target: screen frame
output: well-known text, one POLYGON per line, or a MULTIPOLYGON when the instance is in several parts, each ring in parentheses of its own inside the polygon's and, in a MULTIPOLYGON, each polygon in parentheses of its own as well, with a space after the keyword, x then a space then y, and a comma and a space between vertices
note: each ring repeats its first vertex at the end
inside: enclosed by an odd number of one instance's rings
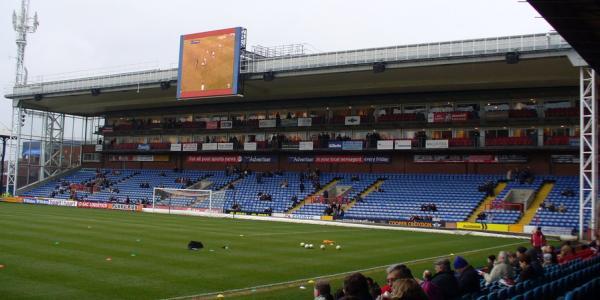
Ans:
POLYGON ((234 27, 230 28, 210 31, 183 35, 180 36, 179 62, 178 65, 177 88, 177 100, 191 100, 211 97, 234 96, 239 95, 239 81, 241 50, 242 27, 234 27), (181 87, 182 82, 181 78, 182 74, 183 52, 185 40, 219 35, 233 33, 235 34, 234 48, 233 77, 231 89, 222 89, 203 91, 196 91, 182 92, 181 87))

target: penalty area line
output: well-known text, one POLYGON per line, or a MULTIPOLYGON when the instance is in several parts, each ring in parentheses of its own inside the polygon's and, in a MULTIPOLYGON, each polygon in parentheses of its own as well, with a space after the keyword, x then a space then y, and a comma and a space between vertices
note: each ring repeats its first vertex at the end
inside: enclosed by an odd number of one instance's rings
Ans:
MULTIPOLYGON (((227 294, 240 296, 263 291, 273 290, 280 288, 290 287, 296 284, 305 283, 309 280, 313 280, 327 278, 336 278, 358 272, 365 272, 374 271, 380 269, 384 269, 392 265, 399 264, 413 264, 436 260, 443 258, 447 258, 450 254, 435 256, 388 264, 379 266, 360 269, 313 277, 293 280, 282 282, 260 285, 249 287, 212 292, 193 295, 168 298, 162 300, 166 300, 199 299, 209 297, 213 297, 220 294, 226 295, 227 294)), ((501 245, 465 251, 455 253, 454 255, 462 255, 476 253, 523 244, 528 242, 526 241, 522 241, 501 245)))

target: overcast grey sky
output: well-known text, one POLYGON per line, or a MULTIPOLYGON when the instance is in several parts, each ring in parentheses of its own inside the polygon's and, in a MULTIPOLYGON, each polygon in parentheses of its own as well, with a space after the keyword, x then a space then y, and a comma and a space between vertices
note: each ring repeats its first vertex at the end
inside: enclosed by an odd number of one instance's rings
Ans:
MULTIPOLYGON (((257 45, 270 46, 295 43, 307 43, 322 51, 341 50, 485 37, 546 32, 553 29, 527 2, 512 0, 304 0, 299 1, 267 0, 240 1, 228 0, 213 1, 199 0, 31 0, 31 12, 38 11, 40 26, 36 33, 29 35, 25 61, 32 81, 37 76, 145 63, 163 65, 177 62, 179 35, 184 34, 240 26, 248 28, 248 46, 257 45)), ((20 8, 20 0, 1 0, 0 6, 0 83, 3 89, 14 81, 16 46, 11 20, 12 10, 20 8)), ((10 125, 11 101, 0 99, 0 128, 10 125)))

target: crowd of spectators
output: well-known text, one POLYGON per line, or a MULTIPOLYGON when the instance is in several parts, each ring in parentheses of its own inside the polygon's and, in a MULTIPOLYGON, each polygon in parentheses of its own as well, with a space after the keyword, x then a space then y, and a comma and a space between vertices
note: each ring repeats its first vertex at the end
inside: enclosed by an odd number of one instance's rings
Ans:
POLYGON ((542 232, 539 228, 532 235, 530 248, 518 247, 515 252, 500 251, 497 256, 489 255, 487 264, 477 270, 464 256, 454 256, 453 261, 446 258, 439 259, 433 263, 433 270, 425 270, 420 278, 415 277, 409 267, 404 264, 396 264, 387 268, 385 274, 386 284, 380 287, 372 278, 367 277, 360 273, 354 273, 345 277, 341 288, 334 291, 327 280, 318 280, 314 286, 314 300, 347 300, 351 299, 370 300, 432 300, 463 299, 468 295, 469 299, 477 299, 485 287, 494 283, 510 286, 520 282, 541 278, 544 274, 544 267, 565 263, 578 258, 583 258, 598 254, 598 240, 586 245, 580 245, 577 253, 573 245, 567 242, 562 245, 560 251, 556 251, 553 246, 547 244, 542 232))
POLYGON ((324 215, 331 216, 335 217, 334 218, 334 219, 338 218, 342 218, 344 215, 344 210, 341 203, 331 203, 325 208, 324 213, 324 215))
POLYGON ((551 202, 545 203, 547 202, 543 202, 540 206, 539 210, 545 210, 551 212, 566 213, 567 211, 567 207, 562 203, 557 206, 553 203, 551 202))

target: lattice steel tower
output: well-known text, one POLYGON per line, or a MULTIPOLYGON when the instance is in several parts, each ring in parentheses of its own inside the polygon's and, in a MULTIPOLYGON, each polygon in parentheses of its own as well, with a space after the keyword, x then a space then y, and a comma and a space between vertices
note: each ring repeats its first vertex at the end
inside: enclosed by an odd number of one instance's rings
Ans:
POLYGON ((13 23, 13 27, 17 34, 16 40, 17 48, 17 58, 15 80, 15 86, 24 85, 27 81, 27 70, 24 65, 25 48, 27 43, 27 34, 36 32, 39 25, 37 11, 32 18, 29 15, 29 0, 22 0, 21 5, 21 9, 18 15, 16 11, 13 11, 12 19, 13 23))

